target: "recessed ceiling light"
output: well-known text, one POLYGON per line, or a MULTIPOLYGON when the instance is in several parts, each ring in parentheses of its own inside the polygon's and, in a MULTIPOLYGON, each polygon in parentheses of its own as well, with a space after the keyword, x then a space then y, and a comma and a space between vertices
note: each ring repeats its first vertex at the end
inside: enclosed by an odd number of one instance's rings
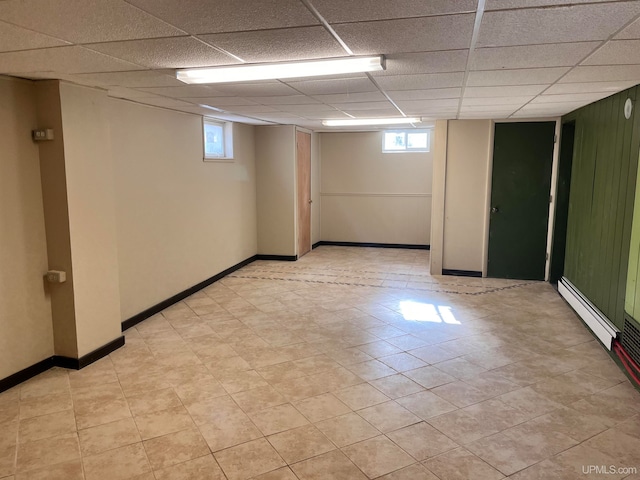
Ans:
POLYGON ((189 84, 198 84, 240 82, 262 80, 320 76, 366 72, 384 70, 385 66, 384 58, 381 54, 377 56, 357 56, 303 61, 254 64, 245 64, 230 66, 177 70, 176 79, 189 84))
POLYGON ((367 119, 363 118, 359 119, 331 120, 323 120, 322 124, 326 126, 361 126, 384 125, 419 123, 421 122, 421 118, 417 117, 412 117, 410 118, 404 117, 398 118, 373 118, 367 119))

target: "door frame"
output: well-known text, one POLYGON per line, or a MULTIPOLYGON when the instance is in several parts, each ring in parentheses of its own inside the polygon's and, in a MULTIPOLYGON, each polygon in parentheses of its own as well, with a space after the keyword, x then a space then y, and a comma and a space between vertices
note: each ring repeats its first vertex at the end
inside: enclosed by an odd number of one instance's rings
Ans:
POLYGON ((549 277, 552 241, 555 222, 555 213, 556 205, 555 192, 557 188, 558 176, 559 152, 560 136, 562 124, 561 117, 546 117, 542 118, 528 118, 506 119, 496 120, 492 121, 492 126, 490 135, 489 158, 487 165, 484 230, 483 255, 483 261, 482 276, 486 278, 488 269, 489 234, 492 184, 495 124, 500 123, 550 122, 555 122, 555 135, 552 161, 551 184, 549 194, 550 198, 547 232, 545 271, 544 281, 548 281, 549 277))
MULTIPOLYGON (((299 233, 298 222, 299 218, 298 205, 298 171, 297 148, 297 133, 300 132, 310 134, 310 173, 311 177, 310 184, 310 198, 313 198, 313 178, 312 174, 313 158, 313 131, 303 127, 295 126, 294 131, 294 166, 295 190, 294 220, 295 242, 296 257, 300 257, 299 246, 299 233)), ((311 252, 313 249, 313 204, 311 204, 310 211, 310 230, 311 252)))

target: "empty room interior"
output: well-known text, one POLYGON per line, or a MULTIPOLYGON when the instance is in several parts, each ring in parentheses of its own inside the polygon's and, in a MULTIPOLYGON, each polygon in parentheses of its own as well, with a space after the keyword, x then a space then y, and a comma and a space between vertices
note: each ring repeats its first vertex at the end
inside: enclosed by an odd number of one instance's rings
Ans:
POLYGON ((640 479, 640 104, 640 0, 0 0, 0 480, 502 480, 640 479))

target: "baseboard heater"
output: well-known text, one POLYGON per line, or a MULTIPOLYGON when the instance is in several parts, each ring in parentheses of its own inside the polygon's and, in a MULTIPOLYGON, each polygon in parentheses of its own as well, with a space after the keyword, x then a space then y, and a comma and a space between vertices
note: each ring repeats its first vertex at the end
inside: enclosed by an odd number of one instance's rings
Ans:
POLYGON ((617 337, 620 332, 572 283, 563 276, 558 283, 558 293, 562 296, 608 350, 611 350, 613 341, 617 337))

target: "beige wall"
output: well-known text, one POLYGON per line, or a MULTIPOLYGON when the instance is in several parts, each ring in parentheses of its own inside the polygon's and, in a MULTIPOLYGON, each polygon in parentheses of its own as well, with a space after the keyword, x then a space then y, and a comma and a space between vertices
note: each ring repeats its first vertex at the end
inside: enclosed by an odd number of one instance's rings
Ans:
POLYGON ((491 140, 493 125, 491 120, 453 120, 448 122, 444 214, 443 269, 464 270, 482 272, 484 263, 486 215, 491 140))
POLYGON ((0 161, 0 254, 0 340, 0 378, 6 377, 53 355, 53 335, 50 302, 42 279, 48 268, 42 195, 41 191, 38 147, 31 139, 31 130, 38 127, 36 112, 35 88, 32 82, 0 77, 0 130, 2 134, 0 161))
POLYGON ((60 83, 60 93, 64 134, 64 148, 73 277, 76 329, 79 356, 85 355, 121 336, 120 302, 114 188, 113 183, 113 157, 111 152, 110 121, 106 91, 60 83))
POLYGON ((262 126, 256 127, 255 137, 257 184, 257 226, 258 254, 296 256, 296 155, 295 126, 262 126))
POLYGON ((138 105, 130 102, 112 99, 110 103, 111 139, 115 165, 116 204, 122 319, 126 319, 256 254, 257 250, 254 127, 234 123, 234 162, 203 162, 202 119, 198 116, 138 105))
POLYGON ((402 153, 382 154, 382 132, 358 132, 354 133, 320 133, 321 142, 322 240, 335 241, 413 244, 429 244, 430 238, 432 178, 432 153, 402 153))

